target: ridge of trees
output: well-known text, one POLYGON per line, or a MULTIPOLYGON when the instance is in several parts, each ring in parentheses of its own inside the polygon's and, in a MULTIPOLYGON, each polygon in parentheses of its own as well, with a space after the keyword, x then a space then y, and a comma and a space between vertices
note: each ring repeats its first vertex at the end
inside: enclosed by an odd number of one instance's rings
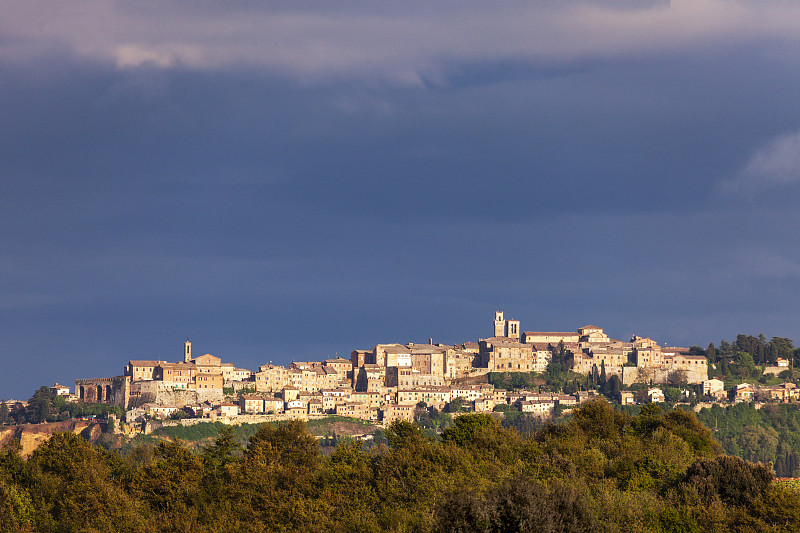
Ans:
POLYGON ((365 449, 360 442, 345 439, 327 455, 301 421, 261 425, 242 447, 229 426, 220 429, 216 438, 194 454, 180 440, 138 447, 123 455, 93 446, 74 434, 56 434, 25 460, 16 447, 0 451, 0 530, 5 531, 231 531, 254 532, 291 531, 435 531, 439 532, 568 531, 693 531, 720 530, 797 531, 800 523, 800 492, 773 482, 770 467, 721 454, 721 446, 692 412, 677 409, 666 412, 656 405, 644 406, 636 416, 618 410, 601 398, 580 406, 564 424, 547 423, 525 435, 489 414, 460 414, 437 437, 412 422, 396 422, 385 431, 386 444, 365 449))

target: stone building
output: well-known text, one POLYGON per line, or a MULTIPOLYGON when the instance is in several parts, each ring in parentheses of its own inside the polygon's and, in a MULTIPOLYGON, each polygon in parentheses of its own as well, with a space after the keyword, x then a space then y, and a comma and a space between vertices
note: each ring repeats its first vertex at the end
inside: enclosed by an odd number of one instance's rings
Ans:
POLYGON ((131 377, 132 381, 136 381, 155 380, 155 368, 160 365, 166 363, 166 361, 154 360, 130 360, 124 370, 124 375, 131 377))
POLYGON ((257 392, 276 392, 280 391, 290 383, 288 375, 288 369, 284 367, 270 364, 261 366, 254 376, 255 387, 257 392))
POLYGON ((520 336, 519 321, 511 319, 508 320, 504 319, 504 312, 498 309, 495 314, 493 337, 506 337, 519 342, 520 336))
POLYGON ((509 337, 490 337, 492 338, 479 340, 480 351, 479 356, 480 366, 494 371, 505 372, 533 372, 534 362, 531 344, 521 343, 509 337))
POLYGON ((523 342, 533 344, 556 345, 560 342, 572 344, 576 344, 579 342, 580 336, 577 332, 529 332, 523 332, 523 342))
POLYGON ((110 378, 84 379, 75 379, 75 395, 78 400, 90 403, 103 403, 117 405, 127 409, 129 401, 131 379, 126 376, 118 376, 110 378))

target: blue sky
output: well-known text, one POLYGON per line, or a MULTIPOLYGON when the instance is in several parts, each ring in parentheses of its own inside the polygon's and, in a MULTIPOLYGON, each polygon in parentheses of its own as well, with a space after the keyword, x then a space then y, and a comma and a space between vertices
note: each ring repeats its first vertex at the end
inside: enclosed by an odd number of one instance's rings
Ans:
POLYGON ((743 333, 800 338, 800 5, 794 2, 721 0, 557 2, 519 4, 405 2, 400 5, 299 2, 175 2, 169 5, 94 0, 76 3, 1 0, 0 24, 0 397, 28 398, 39 385, 120 374, 128 359, 179 359, 187 335, 198 353, 209 352, 245 367, 343 355, 379 342, 461 342, 489 335, 495 308, 521 321, 522 330, 573 330, 591 322, 619 339, 641 334, 669 344, 705 345, 743 333))

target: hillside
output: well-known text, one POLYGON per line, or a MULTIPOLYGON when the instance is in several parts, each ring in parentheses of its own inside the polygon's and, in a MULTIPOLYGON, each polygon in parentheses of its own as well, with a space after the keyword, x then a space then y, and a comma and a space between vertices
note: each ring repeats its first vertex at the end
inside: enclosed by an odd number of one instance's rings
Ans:
POLYGON ((198 456, 180 442, 164 441, 123 457, 90 444, 72 432, 56 435, 24 462, 12 452, 0 454, 0 531, 27 531, 235 531, 261 533, 276 531, 419 531, 423 532, 552 531, 664 532, 671 531, 797 531, 800 520, 800 492, 774 481, 769 468, 726 455, 693 413, 679 409, 667 412, 654 405, 644 406, 636 417, 615 410, 601 398, 576 409, 572 417, 560 425, 548 425, 527 436, 509 430, 488 414, 461 415, 438 437, 428 437, 417 425, 395 422, 386 432, 388 446, 361 447, 359 443, 346 443, 325 455, 303 422, 259 426, 244 449, 235 440, 232 426, 225 426, 198 456))
POLYGON ((25 457, 29 456, 40 444, 48 439, 52 434, 66 432, 80 435, 86 440, 96 444, 102 433, 102 427, 99 422, 83 420, 70 420, 66 421, 42 424, 30 424, 15 426, 7 426, 0 429, 0 449, 4 449, 8 446, 18 442, 21 447, 21 454, 25 457))

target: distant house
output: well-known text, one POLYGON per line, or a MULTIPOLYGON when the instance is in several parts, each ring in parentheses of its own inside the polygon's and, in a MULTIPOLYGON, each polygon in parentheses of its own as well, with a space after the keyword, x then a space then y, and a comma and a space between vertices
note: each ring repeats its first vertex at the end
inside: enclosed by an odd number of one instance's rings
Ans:
POLYGON ((474 410, 477 412, 485 412, 492 411, 496 404, 495 403, 494 399, 490 398, 479 398, 474 401, 474 410))
POLYGON ((548 415, 553 409, 555 404, 553 400, 537 400, 525 401, 523 400, 519 402, 521 412, 532 413, 541 416, 548 415))
POLYGON ((775 365, 769 365, 765 367, 763 372, 772 374, 777 375, 784 371, 790 370, 790 365, 788 360, 782 358, 778 358, 775 365))
POLYGON ((633 405, 637 402, 635 402, 634 392, 630 391, 618 391, 618 395, 621 405, 633 405))
POLYGON ((239 406, 236 404, 228 403, 224 403, 219 405, 217 409, 220 416, 225 417, 233 417, 238 416, 239 412, 239 406))
POLYGON ((788 402, 792 400, 797 400, 800 395, 800 391, 794 383, 788 382, 778 386, 768 387, 761 387, 757 390, 757 394, 760 399, 768 401, 775 401, 788 402))
POLYGON ((755 393, 754 389, 752 385, 747 383, 737 384, 734 391, 734 400, 736 403, 743 402, 747 402, 752 401, 755 393))
POLYGON ((153 418, 157 418, 162 419, 168 417, 179 410, 177 407, 173 407, 160 405, 149 405, 146 409, 147 414, 148 414, 153 418))
POLYGON ((725 398, 726 394, 724 390, 724 382, 716 378, 711 379, 702 381, 703 395, 711 396, 718 400, 725 398))
POLYGON ((248 395, 242 395, 240 398, 240 406, 242 413, 251 414, 260 414, 264 412, 264 400, 262 396, 248 395))
POLYGON ((413 422, 415 406, 413 405, 387 404, 381 408, 381 419, 385 425, 390 424, 396 420, 402 420, 410 422, 413 422))
POLYGON ((60 385, 59 383, 55 383, 54 386, 50 387, 51 392, 57 396, 65 396, 70 394, 70 389, 68 386, 60 385))
POLYGON ((313 398, 308 403, 308 414, 323 414, 323 402, 321 398, 313 398))
POLYGON ((664 394, 662 390, 658 388, 652 388, 647 391, 648 402, 655 403, 664 402, 665 398, 664 394))
POLYGON ((282 399, 278 398, 264 398, 264 412, 268 414, 277 414, 282 412, 284 407, 284 403, 282 399))

